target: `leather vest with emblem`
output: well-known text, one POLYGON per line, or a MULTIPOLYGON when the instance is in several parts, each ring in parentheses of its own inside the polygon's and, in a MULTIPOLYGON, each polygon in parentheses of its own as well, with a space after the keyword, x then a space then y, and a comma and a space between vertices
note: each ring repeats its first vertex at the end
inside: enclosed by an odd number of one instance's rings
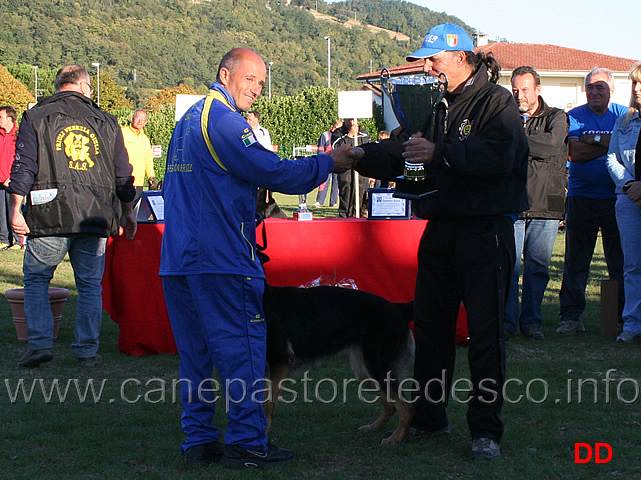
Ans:
POLYGON ((117 233, 119 220, 117 199, 115 189, 114 144, 119 127, 116 118, 95 106, 91 100, 75 92, 61 92, 40 102, 36 107, 26 113, 34 129, 38 142, 38 172, 27 200, 27 210, 25 218, 34 236, 66 235, 79 233, 109 236, 117 233))

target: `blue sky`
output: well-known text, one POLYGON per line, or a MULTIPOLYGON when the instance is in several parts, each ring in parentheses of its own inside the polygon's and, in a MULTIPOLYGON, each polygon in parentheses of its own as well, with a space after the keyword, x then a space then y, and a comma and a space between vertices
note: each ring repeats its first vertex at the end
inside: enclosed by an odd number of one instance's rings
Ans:
POLYGON ((586 0, 580 1, 554 0, 515 1, 475 0, 457 0, 444 2, 436 0, 408 0, 414 3, 433 10, 456 16, 472 27, 488 35, 491 41, 497 36, 505 37, 508 41, 523 43, 544 43, 633 59, 641 60, 641 2, 637 0, 586 0))
POLYGON ((488 34, 491 41, 498 36, 503 37, 512 42, 550 44, 632 59, 641 60, 641 34, 639 30, 641 23, 641 2, 637 0, 536 0, 529 2, 525 1, 469 0, 407 0, 411 2, 438 12, 444 12, 457 17, 470 26, 488 34))

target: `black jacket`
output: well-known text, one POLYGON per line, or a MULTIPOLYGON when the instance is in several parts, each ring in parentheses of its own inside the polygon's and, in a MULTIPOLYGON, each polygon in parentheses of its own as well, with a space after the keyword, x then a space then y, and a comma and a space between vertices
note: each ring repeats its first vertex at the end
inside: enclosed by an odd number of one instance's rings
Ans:
MULTIPOLYGON (((436 144, 436 152, 433 160, 427 167, 427 173, 433 176, 438 193, 416 202, 417 215, 422 218, 483 216, 505 214, 516 214, 528 208, 525 190, 527 171, 528 146, 516 104, 510 92, 505 88, 489 82, 486 66, 481 65, 460 94, 448 94, 437 107, 434 116, 428 121, 424 136, 436 144)), ((365 157, 358 163, 357 170, 366 176, 392 180, 403 171, 401 136, 378 143, 364 145, 365 157)))
POLYGON ((539 107, 536 112, 525 120, 525 129, 529 146, 527 189, 529 209, 521 213, 520 217, 527 219, 562 219, 564 215, 566 176, 566 167, 568 159, 568 152, 567 137, 569 124, 567 114, 562 110, 548 106, 539 95, 539 107))
POLYGON ((25 114, 19 130, 16 148, 16 159, 12 168, 11 192, 27 196, 27 206, 25 218, 33 236, 69 235, 78 233, 108 236, 118 233, 119 207, 118 198, 125 202, 133 200, 134 194, 132 171, 124 145, 120 128, 115 117, 102 111, 88 98, 76 92, 64 91, 47 98, 25 114))

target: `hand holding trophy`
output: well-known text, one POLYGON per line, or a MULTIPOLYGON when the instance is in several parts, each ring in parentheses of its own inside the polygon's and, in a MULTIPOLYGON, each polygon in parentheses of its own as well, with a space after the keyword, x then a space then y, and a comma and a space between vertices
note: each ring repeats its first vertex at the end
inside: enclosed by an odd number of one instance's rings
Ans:
POLYGON ((447 88, 447 78, 443 73, 436 78, 427 76, 427 83, 417 84, 405 84, 397 83, 392 80, 387 69, 382 69, 381 82, 382 88, 389 100, 395 115, 401 127, 412 134, 409 140, 403 144, 405 148, 403 155, 405 162, 403 175, 396 178, 396 190, 394 196, 415 200, 436 193, 430 177, 426 174, 425 165, 431 158, 429 151, 434 149, 434 144, 422 138, 427 121, 432 117, 447 88))

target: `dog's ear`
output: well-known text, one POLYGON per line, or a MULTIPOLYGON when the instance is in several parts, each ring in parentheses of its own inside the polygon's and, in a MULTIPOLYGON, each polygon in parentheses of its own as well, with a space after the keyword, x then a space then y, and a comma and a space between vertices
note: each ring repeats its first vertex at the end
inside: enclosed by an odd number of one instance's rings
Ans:
POLYGON ((270 259, 268 255, 263 252, 259 250, 258 249, 257 254, 262 265, 263 265, 269 261, 270 259))

